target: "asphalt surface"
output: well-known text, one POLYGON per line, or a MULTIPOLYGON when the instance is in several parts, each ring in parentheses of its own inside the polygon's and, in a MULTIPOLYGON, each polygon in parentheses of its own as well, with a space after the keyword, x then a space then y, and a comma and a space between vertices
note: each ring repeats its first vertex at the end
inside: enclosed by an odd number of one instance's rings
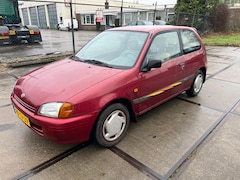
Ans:
POLYGON ((42 28, 41 33, 43 41, 41 43, 31 44, 20 44, 0 47, 0 65, 6 64, 11 67, 17 67, 30 65, 35 64, 51 62, 65 57, 74 54, 74 48, 76 52, 85 44, 98 34, 101 32, 97 31, 73 31, 75 43, 73 45, 73 39, 72 32, 43 29, 42 28))
MULTIPOLYGON (((12 59, 30 57, 28 56, 44 55, 56 53, 60 53, 73 52, 73 45, 72 41, 73 37, 72 36, 72 32, 64 31, 53 30, 45 29, 41 29, 42 41, 41 43, 31 44, 19 44, 17 45, 0 47, 0 51, 1 57, 6 57, 10 62, 11 60, 12 59)), ((74 47, 76 51, 80 49, 84 44, 101 32, 99 31, 74 31, 74 41, 75 39, 74 47)))
POLYGON ((1 66, 0 81, 0 158, 0 179, 121 179, 179 179, 184 180, 193 179, 202 180, 209 179, 213 180, 240 179, 240 174, 239 170, 240 164, 240 140, 239 136, 240 122, 240 47, 207 47, 208 59, 208 63, 207 80, 199 96, 194 98, 188 98, 184 94, 164 104, 140 117, 138 122, 131 124, 126 136, 118 145, 110 149, 100 148, 89 142, 81 144, 65 145, 54 144, 36 135, 26 127, 15 115, 12 109, 9 97, 17 77, 37 67, 38 66, 30 66, 19 68, 9 68, 5 66, 1 66))

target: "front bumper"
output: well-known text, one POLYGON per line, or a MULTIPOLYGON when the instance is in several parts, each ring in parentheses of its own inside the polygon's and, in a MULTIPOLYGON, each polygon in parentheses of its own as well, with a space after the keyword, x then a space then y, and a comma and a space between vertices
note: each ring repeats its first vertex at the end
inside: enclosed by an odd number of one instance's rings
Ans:
POLYGON ((15 99, 13 95, 11 95, 11 100, 13 104, 15 111, 19 118, 19 111, 22 116, 24 117, 20 117, 21 120, 31 129, 36 133, 41 136, 54 142, 66 144, 69 143, 74 143, 83 142, 89 140, 92 129, 95 121, 97 117, 97 113, 94 113, 66 119, 58 119, 41 116, 38 115, 30 111, 23 106, 15 99), (25 119, 25 121, 30 120, 28 125, 23 119, 26 118, 27 118, 27 120, 25 119))

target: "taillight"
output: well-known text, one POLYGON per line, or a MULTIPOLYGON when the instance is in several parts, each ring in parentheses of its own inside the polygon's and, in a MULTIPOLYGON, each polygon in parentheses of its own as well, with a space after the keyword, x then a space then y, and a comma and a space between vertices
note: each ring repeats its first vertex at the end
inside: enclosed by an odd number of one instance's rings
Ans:
POLYGON ((5 37, 10 35, 9 34, 8 32, 3 32, 5 33, 1 33, 0 35, 5 37))

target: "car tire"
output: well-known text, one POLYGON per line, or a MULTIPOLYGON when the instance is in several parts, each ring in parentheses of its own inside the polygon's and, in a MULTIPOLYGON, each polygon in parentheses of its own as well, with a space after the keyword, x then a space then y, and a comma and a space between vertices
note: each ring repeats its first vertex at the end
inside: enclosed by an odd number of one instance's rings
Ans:
POLYGON ((97 144, 104 147, 110 147, 116 145, 124 136, 128 128, 130 121, 130 115, 128 109, 123 104, 119 103, 115 103, 107 107, 100 115, 97 121, 95 128, 94 135, 94 139, 97 144))
POLYGON ((186 94, 191 97, 194 97, 198 95, 202 88, 202 86, 204 82, 204 75, 202 71, 200 70, 199 70, 196 75, 190 89, 186 91, 186 94))

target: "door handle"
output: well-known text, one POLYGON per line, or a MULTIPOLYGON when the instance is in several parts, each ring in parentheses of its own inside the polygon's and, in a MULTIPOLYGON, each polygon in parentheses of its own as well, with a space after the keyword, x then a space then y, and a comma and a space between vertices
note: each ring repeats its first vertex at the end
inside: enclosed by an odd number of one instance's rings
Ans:
POLYGON ((183 70, 185 66, 185 62, 181 62, 179 65, 182 70, 183 70))

